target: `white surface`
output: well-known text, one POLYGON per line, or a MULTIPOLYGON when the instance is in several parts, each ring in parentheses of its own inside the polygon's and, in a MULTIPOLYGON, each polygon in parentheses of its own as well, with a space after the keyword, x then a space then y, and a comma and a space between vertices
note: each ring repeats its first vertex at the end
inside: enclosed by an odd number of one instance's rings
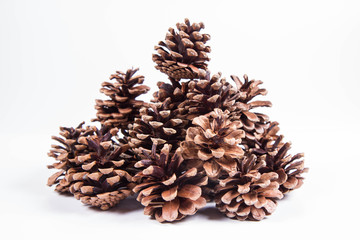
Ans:
POLYGON ((338 237, 345 239, 358 239, 358 197, 360 160, 357 152, 360 133, 358 126, 360 102, 359 94, 360 80, 360 7, 357 1, 213 1, 176 1, 171 6, 171 1, 27 1, 1 0, 0 5, 0 52, 1 160, 0 239, 99 239, 118 239, 139 236, 143 239, 283 239, 298 239, 338 237), (265 99, 272 100, 273 108, 266 111, 273 120, 279 121, 282 132, 293 144, 293 153, 305 152, 306 164, 310 168, 304 186, 280 202, 275 213, 262 222, 243 222, 230 220, 217 213, 211 206, 195 215, 175 224, 160 224, 143 215, 141 206, 134 200, 126 200, 116 209, 106 212, 92 210, 73 198, 60 196, 44 185, 51 172, 44 167, 52 161, 46 155, 52 143, 49 136, 58 134, 58 126, 74 126, 83 120, 89 121, 95 114, 94 99, 102 97, 98 89, 113 71, 139 66, 147 84, 155 91, 157 81, 166 79, 165 75, 155 70, 151 57, 154 45, 165 37, 167 28, 186 17, 195 22, 202 21, 206 24, 205 31, 213 36, 209 44, 212 48, 210 68, 213 72, 222 71, 224 76, 248 74, 250 78, 262 79, 269 93, 265 99))

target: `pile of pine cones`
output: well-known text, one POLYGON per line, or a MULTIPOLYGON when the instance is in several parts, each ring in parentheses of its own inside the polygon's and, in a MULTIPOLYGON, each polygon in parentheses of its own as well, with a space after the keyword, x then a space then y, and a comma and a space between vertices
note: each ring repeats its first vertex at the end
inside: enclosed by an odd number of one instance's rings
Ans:
POLYGON ((150 87, 143 85, 144 77, 136 74, 138 68, 112 74, 109 82, 104 82, 100 91, 107 96, 106 100, 96 100, 96 118, 92 120, 102 123, 100 129, 94 126, 83 126, 84 122, 75 128, 60 127, 60 137, 53 137, 60 145, 53 145, 48 155, 56 160, 49 168, 54 168, 58 171, 48 179, 48 186, 55 185, 55 191, 71 194, 85 204, 106 210, 116 205, 123 199, 133 194, 137 194, 137 199, 144 207, 144 213, 161 222, 171 222, 194 214, 208 202, 215 201, 217 209, 230 218, 242 220, 260 220, 274 212, 278 200, 283 198, 285 194, 300 187, 303 182, 302 174, 308 170, 304 166, 303 154, 290 155, 288 152, 292 144, 283 141, 283 136, 279 134, 279 127, 277 122, 269 120, 268 116, 257 112, 258 107, 270 107, 272 102, 253 99, 260 95, 266 95, 267 91, 259 85, 263 83, 258 80, 251 80, 245 75, 242 80, 236 76, 231 76, 234 86, 218 73, 211 75, 207 68, 208 54, 211 50, 206 44, 211 35, 199 33, 205 27, 203 23, 191 23, 185 18, 185 22, 176 24, 177 30, 170 28, 164 41, 160 42, 154 49, 158 52, 152 56, 157 68, 168 76, 169 82, 158 82, 158 90, 153 95, 151 104, 135 99, 139 96, 148 92, 150 87))

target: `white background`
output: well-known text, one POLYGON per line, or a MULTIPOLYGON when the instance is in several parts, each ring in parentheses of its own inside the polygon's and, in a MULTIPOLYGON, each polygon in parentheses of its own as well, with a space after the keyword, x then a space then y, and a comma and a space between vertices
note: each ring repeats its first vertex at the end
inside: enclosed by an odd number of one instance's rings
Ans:
MULTIPOLYGON (((359 164, 360 54, 360 7, 357 1, 130 1, 32 1, 0 0, 0 134, 1 157, 0 192, 0 238, 5 239, 125 239, 288 239, 329 238, 358 239, 359 211, 359 164), (243 75, 262 80, 269 93, 264 99, 272 100, 273 108, 264 111, 274 120, 280 122, 281 131, 293 144, 292 153, 305 152, 306 164, 310 169, 303 187, 280 202, 275 214, 260 222, 241 222, 228 219, 216 212, 212 205, 183 221, 173 224, 161 224, 143 215, 141 205, 133 199, 126 200, 113 210, 106 212, 90 209, 71 197, 60 196, 45 184, 51 173, 45 166, 53 161, 46 156, 52 142, 49 136, 58 135, 58 126, 75 126, 83 120, 88 122, 95 115, 94 100, 103 97, 99 92, 100 84, 116 71, 140 66, 140 74, 145 75, 146 84, 156 91, 156 81, 166 81, 165 75, 157 72, 151 59, 154 45, 164 38, 168 28, 186 17, 195 22, 203 21, 206 27, 204 32, 211 34, 212 59, 209 66, 213 73, 220 71, 228 78, 232 74, 243 75)), ((142 99, 150 100, 151 94, 142 99)))

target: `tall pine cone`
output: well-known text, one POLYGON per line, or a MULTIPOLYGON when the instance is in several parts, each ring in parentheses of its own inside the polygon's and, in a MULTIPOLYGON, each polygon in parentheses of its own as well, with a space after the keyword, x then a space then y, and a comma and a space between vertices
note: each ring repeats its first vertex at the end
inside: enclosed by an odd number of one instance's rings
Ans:
POLYGON ((211 51, 210 47, 205 45, 208 40, 210 40, 210 35, 206 34, 201 34, 199 31, 204 28, 204 23, 196 23, 190 24, 189 20, 185 18, 185 23, 178 23, 176 24, 178 31, 176 31, 172 28, 169 28, 169 31, 166 36, 165 42, 161 41, 157 44, 159 45, 154 47, 158 54, 153 54, 153 61, 157 64, 155 68, 166 74, 171 78, 176 80, 185 79, 191 79, 198 78, 204 74, 207 67, 207 62, 211 59, 206 55, 211 51))
POLYGON ((104 125, 112 128, 116 127, 121 129, 124 135, 128 135, 127 127, 129 123, 132 123, 135 117, 139 117, 139 109, 146 104, 142 101, 135 99, 140 95, 148 92, 150 88, 144 84, 143 86, 144 77, 140 75, 133 76, 139 69, 130 69, 125 73, 118 71, 109 78, 116 81, 113 83, 107 82, 103 82, 100 91, 110 98, 109 100, 98 100, 97 98, 95 108, 97 111, 97 118, 92 121, 98 121, 104 125))
POLYGON ((161 150, 160 154, 156 154, 156 146, 154 143, 150 156, 144 151, 145 158, 137 163, 135 167, 145 168, 134 177, 134 181, 139 181, 139 184, 134 188, 134 192, 139 192, 137 199, 141 204, 145 206, 144 213, 154 218, 160 222, 168 221, 169 222, 182 219, 186 216, 195 214, 198 210, 206 205, 206 201, 202 194, 202 186, 206 185, 208 180, 207 175, 199 174, 196 168, 184 169, 180 166, 183 160, 179 151, 175 151, 171 158, 170 154, 171 150, 171 145, 165 144, 161 150))
POLYGON ((147 154, 151 154, 151 150, 154 143, 160 148, 163 147, 165 143, 171 144, 175 150, 179 145, 180 141, 184 139, 186 132, 184 128, 187 124, 187 120, 178 119, 178 109, 172 110, 168 110, 167 100, 163 103, 152 104, 149 108, 142 108, 140 111, 140 118, 136 118, 129 132, 129 144, 132 148, 135 154, 137 154, 141 157, 144 157, 143 152, 147 152, 147 154))
POLYGON ((51 145, 52 148, 48 154, 48 156, 52 157, 57 161, 51 165, 46 166, 50 169, 54 168, 60 170, 53 174, 48 180, 48 186, 56 185, 55 190, 61 193, 69 193, 69 189, 70 183, 65 177, 65 173, 70 169, 77 168, 83 163, 83 159, 81 156, 89 153, 88 147, 78 140, 83 137, 86 137, 94 133, 94 129, 90 127, 83 128, 84 121, 75 128, 60 127, 60 135, 63 137, 52 136, 52 140, 53 139, 60 143, 60 145, 51 145))
POLYGON ((275 211, 277 205, 276 200, 283 198, 283 195, 279 189, 278 174, 274 172, 260 173, 259 169, 265 166, 265 162, 262 158, 258 158, 254 155, 246 156, 238 163, 238 171, 232 176, 220 181, 218 186, 215 189, 215 200, 217 208, 229 218, 235 218, 239 220, 262 220, 267 215, 269 215, 275 211))
POLYGON ((186 139, 181 145, 182 152, 184 159, 192 163, 199 162, 203 162, 203 167, 210 178, 217 178, 223 169, 228 172, 232 172, 236 170, 236 158, 242 158, 244 153, 243 149, 239 145, 245 135, 244 130, 241 130, 242 125, 240 121, 230 121, 228 118, 228 111, 223 112, 221 109, 216 109, 208 115, 210 116, 204 116, 204 115, 194 118, 193 122, 192 122, 195 127, 191 127, 187 130, 186 139))

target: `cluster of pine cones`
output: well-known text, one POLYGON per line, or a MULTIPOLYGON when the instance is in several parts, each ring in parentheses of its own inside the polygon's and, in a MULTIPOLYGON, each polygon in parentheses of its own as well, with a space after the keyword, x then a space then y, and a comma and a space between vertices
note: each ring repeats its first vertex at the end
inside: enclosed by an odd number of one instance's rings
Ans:
POLYGON ((257 112, 258 107, 270 107, 272 102, 253 99, 260 95, 266 95, 267 91, 259 86, 263 83, 258 80, 251 80, 245 75, 242 80, 236 76, 231 76, 233 85, 219 74, 211 75, 207 67, 208 53, 212 50, 206 44, 211 35, 199 33, 204 27, 204 23, 191 23, 186 18, 184 23, 177 23, 176 29, 170 28, 164 41, 160 42, 154 49, 158 52, 152 56, 157 68, 168 76, 169 82, 158 82, 158 90, 153 95, 153 99, 148 103, 135 99, 140 95, 147 93, 150 88, 143 84, 144 77, 136 74, 138 68, 112 74, 109 82, 104 82, 100 91, 107 96, 106 100, 96 100, 96 118, 92 120, 102 123, 100 129, 94 126, 84 126, 84 122, 75 128, 61 127, 60 137, 53 137, 60 145, 53 145, 48 155, 56 160, 49 168, 54 168, 58 171, 48 179, 48 186, 55 185, 55 191, 71 194, 85 204, 106 210, 116 205, 123 199, 133 194, 137 194, 137 199, 144 207, 144 213, 161 222, 172 222, 194 214, 208 202, 215 201, 217 209, 230 218, 241 220, 260 220, 274 212, 278 200, 283 198, 285 194, 300 187, 303 182, 302 174, 308 170, 304 166, 303 154, 290 155, 288 152, 292 144, 283 141, 283 136, 279 134, 279 127, 277 122, 269 120, 268 116, 257 112))

